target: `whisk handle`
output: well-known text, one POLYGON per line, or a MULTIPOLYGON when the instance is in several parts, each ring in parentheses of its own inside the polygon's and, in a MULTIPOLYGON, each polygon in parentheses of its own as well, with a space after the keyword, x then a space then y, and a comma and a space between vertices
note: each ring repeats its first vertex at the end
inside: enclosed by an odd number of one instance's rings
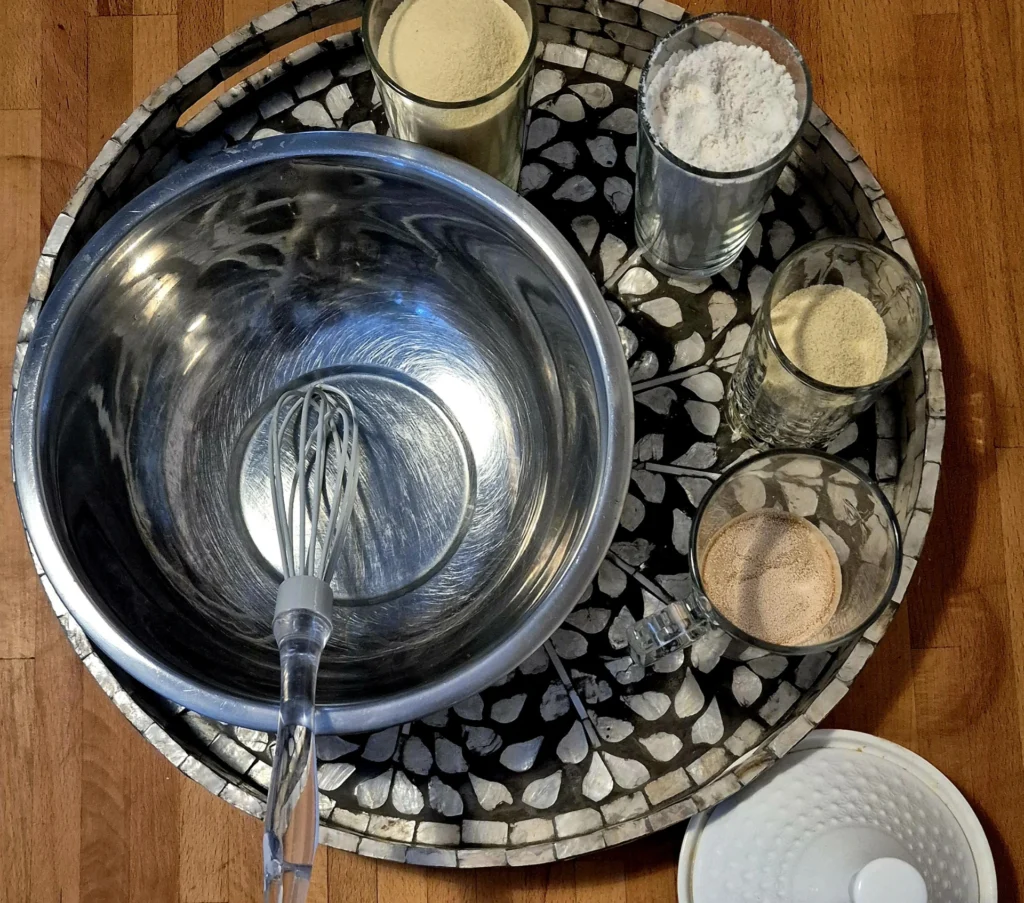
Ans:
MULTIPOLYGON (((297 575, 285 580, 280 584, 276 600, 275 615, 275 637, 277 633, 277 619, 287 612, 305 610, 317 613, 330 623, 333 603, 333 594, 329 585, 313 576, 297 575)), ((328 626, 328 636, 331 631, 328 626)))
MULTIPOLYGON (((301 606, 276 614, 274 622, 274 634, 279 647, 281 662, 281 707, 264 830, 264 882, 266 903, 302 903, 306 898, 319 833, 319 805, 315 740, 315 688, 320 657, 331 630, 331 621, 312 607, 301 606)), ((290 580, 313 579, 297 577, 290 580)))

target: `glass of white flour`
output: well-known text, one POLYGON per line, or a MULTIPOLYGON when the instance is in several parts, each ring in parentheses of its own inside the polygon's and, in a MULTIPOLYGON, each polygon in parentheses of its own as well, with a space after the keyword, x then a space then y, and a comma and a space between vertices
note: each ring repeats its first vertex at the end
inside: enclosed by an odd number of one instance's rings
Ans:
POLYGON ((368 0, 364 13, 362 31, 364 45, 393 135, 455 156, 516 189, 521 165, 529 90, 532 79, 536 42, 536 17, 531 0, 368 0))
POLYGON ((898 255, 883 246, 857 238, 839 237, 810 242, 789 255, 779 266, 769 284, 729 386, 726 401, 727 416, 734 429, 760 446, 827 444, 852 418, 872 405, 920 351, 929 320, 926 292, 920 279, 898 255))
POLYGON ((741 252, 811 110, 811 81, 801 53, 786 37, 764 21, 733 14, 710 14, 693 19, 661 39, 645 67, 638 94, 639 121, 635 235, 646 259, 659 270, 683 277, 701 278, 724 270, 741 252))

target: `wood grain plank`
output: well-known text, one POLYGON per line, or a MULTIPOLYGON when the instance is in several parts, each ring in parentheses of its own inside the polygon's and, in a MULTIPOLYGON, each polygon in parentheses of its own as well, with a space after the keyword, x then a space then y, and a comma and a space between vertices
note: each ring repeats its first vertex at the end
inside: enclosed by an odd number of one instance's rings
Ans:
POLYGON ((127 16, 101 16, 91 18, 88 23, 89 60, 88 71, 88 152, 90 159, 96 156, 111 135, 130 113, 133 107, 133 30, 132 18, 127 16))
MULTIPOLYGON (((329 903, 329 878, 326 859, 329 851, 321 845, 317 850, 307 899, 307 903, 329 903)), ((261 830, 251 832, 256 841, 257 849, 262 850, 261 830)), ((260 856, 260 864, 257 874, 262 876, 262 856, 260 856)))
POLYGON ((178 65, 183 65, 220 39, 225 33, 223 0, 178 0, 178 17, 177 21, 178 39, 178 65))
MULTIPOLYGON (((1024 456, 1024 449, 999 449, 997 456, 1009 607, 1009 649, 993 649, 994 654, 1002 653, 1002 660, 1011 659, 1017 692, 1015 712, 1019 742, 1024 747, 1024 705, 1020 694, 1024 684, 1024 456)), ((1010 899, 1024 899, 1024 866, 1017 847, 1006 836, 1001 836, 996 848, 997 861, 1004 874, 1000 891, 1010 899)), ((990 811, 991 801, 985 789, 974 787, 973 801, 981 807, 980 816, 988 829, 994 819, 990 811)), ((1021 831, 1020 818, 1012 821, 1012 830, 1021 831)), ((973 647, 965 646, 965 657, 977 654, 973 647)), ((977 667, 966 667, 965 675, 975 676, 977 667)), ((972 694, 977 699, 977 687, 972 687, 972 694)), ((994 658, 989 659, 986 651, 985 661, 1000 661, 994 658)), ((978 704, 983 704, 986 697, 982 696, 978 704)))
POLYGON ((87 92, 88 39, 86 9, 87 0, 39 0, 42 11, 41 88, 41 221, 42 241, 57 215, 64 206, 85 169, 87 161, 87 92))
MULTIPOLYGON (((928 545, 942 554, 928 558, 925 580, 934 592, 951 594, 1004 580, 997 479, 995 473, 995 423, 990 362, 993 353, 990 330, 975 304, 978 294, 977 269, 965 267, 964 260, 982 260, 985 239, 980 230, 964 227, 965 222, 982 221, 986 214, 984 202, 976 190, 977 173, 961 166, 949 152, 950 142, 962 138, 962 124, 955 123, 948 110, 967 107, 963 52, 958 17, 929 14, 915 18, 915 45, 922 56, 949 62, 918 78, 920 129, 923 145, 923 167, 935 185, 955 180, 960 187, 958 192, 928 191, 925 204, 928 238, 942 239, 942 253, 927 254, 922 265, 926 275, 936 328, 941 336, 947 396, 947 421, 957 440, 946 444, 943 461, 945 501, 956 517, 938 518, 938 529, 928 545)), ((929 645, 915 636, 915 646, 929 645)))
POLYGON ((133 17, 132 22, 132 106, 137 105, 157 87, 169 78, 179 68, 177 56, 178 52, 177 15, 147 15, 133 17))
POLYGON ((627 897, 625 875, 624 852, 620 849, 610 850, 585 856, 575 861, 576 903, 626 903, 627 897))
POLYGON ((625 857, 625 871, 627 903, 657 903, 674 900, 677 895, 677 861, 684 830, 681 825, 661 832, 647 842, 631 845, 625 857))
MULTIPOLYGON (((1019 900, 1024 883, 1019 858, 1019 821, 1008 810, 1019 803, 1019 779, 1003 773, 992 774, 990 760, 997 759, 1004 763, 1019 760, 1019 739, 1015 737, 1008 745, 989 746, 983 738, 995 741, 987 726, 978 722, 987 707, 978 691, 987 692, 992 688, 987 684, 980 688, 974 683, 978 673, 971 660, 972 650, 968 648, 926 649, 914 653, 920 735, 916 750, 935 765, 960 788, 971 803, 978 809, 996 860, 1000 899, 1019 900), (1008 778, 1018 786, 1006 786, 1009 799, 994 801, 998 792, 994 783, 1008 778), (988 801, 979 808, 982 798, 988 801)), ((1013 690, 1014 707, 1020 712, 1019 698, 1013 690)))
POLYGON ((127 743, 130 760, 129 849, 129 903, 178 903, 178 874, 180 855, 178 839, 181 787, 185 779, 166 759, 140 737, 136 736, 127 743))
MULTIPOLYGON (((237 810, 229 811, 224 814, 228 825, 229 860, 227 864, 227 899, 233 903, 262 903, 262 872, 263 868, 262 847, 262 823, 255 818, 237 810)), ((326 861, 321 861, 318 854, 317 866, 324 871, 323 881, 325 885, 324 897, 326 897, 326 861)))
POLYGON ((138 17, 156 15, 177 15, 178 11, 179 0, 134 0, 134 15, 138 17))
MULTIPOLYGON (((1024 889, 1024 873, 1019 853, 1024 847, 1024 819, 1019 815, 1024 808, 1024 757, 1019 724, 1020 692, 1013 667, 986 667, 987 663, 1004 662, 1012 653, 1006 589, 1000 584, 972 591, 970 600, 977 614, 974 625, 965 630, 964 662, 980 656, 981 661, 971 667, 969 691, 960 707, 951 706, 948 701, 937 715, 962 728, 966 754, 970 760, 970 773, 962 781, 966 796, 977 807, 995 856, 1001 899, 1020 899, 1024 889)), ((939 738, 948 744, 950 738, 939 738)))
POLYGON ((544 903, 576 903, 579 897, 577 885, 575 863, 571 861, 554 863, 547 870, 547 885, 545 894, 543 898, 544 903))
POLYGON ((803 0, 799 3, 792 3, 787 0, 773 0, 770 21, 793 41, 802 53, 811 74, 814 99, 821 106, 827 106, 827 94, 821 78, 822 68, 822 42, 817 39, 821 21, 820 0, 803 0))
POLYGON ((916 712, 919 723, 920 733, 914 749, 962 787, 968 787, 973 781, 970 750, 966 735, 969 730, 966 719, 950 718, 950 711, 966 711, 970 706, 973 693, 966 679, 969 668, 962 649, 957 646, 913 651, 913 658, 916 712))
MULTIPOLYGON (((39 250, 41 115, 36 111, 0 111, 0 207, 4 212, 4 249, 0 254, 0 347, 13 350, 39 250)), ((10 482, 6 480, 0 495, 0 535, 8 538, 0 565, 0 659, 32 657, 35 648, 36 610, 39 591, 28 549, 21 533, 20 515, 10 482)), ((10 391, 0 394, 0 441, 5 449, 10 447, 10 391)), ((6 386, 10 385, 12 354, 0 363, 0 381, 6 386)))
POLYGON ((972 194, 977 198, 979 218, 973 221, 987 224, 977 255, 975 291, 979 297, 1007 299, 1002 303, 986 303, 978 310, 987 327, 991 348, 988 370, 994 396, 996 442, 1002 446, 1024 446, 1024 388, 1019 377, 1024 370, 1024 315, 1019 311, 1023 298, 1024 261, 1019 250, 1024 239, 1024 221, 1020 215, 1024 197, 1020 176, 1024 160, 1024 104, 1021 99, 1024 86, 1024 70, 1010 55, 1020 50, 1020 35, 1013 28, 1020 25, 1020 4, 995 0, 977 5, 962 17, 947 20, 949 29, 958 26, 962 45, 961 59, 965 78, 964 122, 958 123, 948 116, 950 130, 956 127, 969 142, 974 187, 972 194))
POLYGON ((82 684, 84 669, 46 602, 40 599, 34 665, 34 689, 33 812, 31 837, 33 900, 77 903, 81 900, 82 794, 82 684))
MULTIPOLYGON (((228 804, 212 795, 198 783, 189 780, 183 785, 179 815, 179 848, 181 857, 179 871, 179 891, 181 903, 223 903, 229 899, 228 867, 230 862, 232 818, 234 814, 228 804)), ((257 870, 252 879, 257 887, 261 884, 261 870, 257 870)))
MULTIPOLYGON (((868 16, 864 37, 859 39, 860 48, 855 54, 839 45, 825 46, 823 50, 829 59, 838 54, 859 60, 865 72, 859 79, 874 102, 874 111, 861 109, 859 114, 864 121, 856 123, 843 118, 837 118, 838 125, 857 141, 869 128, 873 136, 870 152, 862 154, 885 188, 886 194, 905 229, 928 277, 927 264, 930 259, 930 223, 927 218, 927 202, 932 192, 935 177, 925 168, 924 153, 925 127, 922 116, 927 106, 920 86, 928 79, 906 47, 914 32, 914 21, 907 3, 902 0, 877 0, 868 16)), ((849 6, 833 8, 835 15, 845 15, 849 6)), ((829 115, 836 115, 829 106, 829 115)))
MULTIPOLYGON (((506 869, 488 869, 476 871, 475 882, 471 884, 467 882, 463 890, 463 899, 491 903, 551 903, 548 894, 550 869, 546 866, 538 867, 506 869)), ((432 879, 436 871, 431 870, 428 874, 432 879)))
MULTIPOLYGON (((1024 564, 1024 468, 1024 449, 1002 449, 997 452, 997 469, 1002 522, 1008 596, 1011 601, 1009 609, 1011 651, 1017 686, 1024 687, 1024 564)), ((1017 714, 1018 728, 1024 744, 1024 706, 1018 705, 1017 714)))
POLYGON ((913 0, 912 6, 913 10, 916 14, 926 15, 935 14, 955 14, 960 11, 959 4, 959 0, 913 0))
POLYGON ((822 726, 829 728, 843 728, 873 733, 905 746, 913 746, 916 739, 916 704, 910 636, 910 612, 919 593, 903 605, 876 651, 848 693, 822 726), (883 698, 887 700, 886 706, 879 706, 877 701, 883 698))
POLYGON ((739 3, 728 0, 698 0, 697 2, 686 4, 687 11, 694 15, 698 15, 713 12, 738 12, 758 18, 771 19, 772 0, 745 0, 739 3))
MULTIPOLYGON (((425 900, 429 903, 475 903, 479 899, 476 884, 476 876, 464 870, 446 868, 434 870, 430 875, 425 900)), ((335 903, 333 896, 330 903, 335 903)), ((332 883, 332 893, 335 888, 332 883)))
POLYGON ((40 105, 42 13, 39 3, 7 2, 0 4, 0 62, 4 76, 0 83, 0 110, 23 109, 38 109, 40 105))
POLYGON ((278 0, 224 0, 223 4, 224 14, 223 28, 225 33, 232 31, 245 23, 279 5, 278 0))
POLYGON ((379 861, 377 865, 377 901, 400 900, 429 900, 428 888, 431 883, 430 876, 425 868, 384 861, 379 861))
POLYGON ((329 903, 377 903, 378 898, 377 883, 377 861, 337 850, 328 850, 326 859, 328 872, 329 903))
POLYGON ((0 823, 0 896, 11 903, 28 903, 32 901, 31 847, 23 841, 31 836, 33 807, 33 751, 34 663, 30 660, 0 660, 0 722, 4 727, 0 732, 0 785, 3 789, 3 816, 0 823))
POLYGON ((813 60, 812 76, 817 102, 842 129, 868 161, 875 160, 876 117, 870 114, 879 101, 862 56, 835 51, 856 42, 857 36, 888 26, 886 22, 871 21, 879 15, 877 9, 848 5, 839 0, 818 0, 817 15, 812 18, 800 13, 800 46, 817 47, 817 59, 813 60))
POLYGON ((124 16, 131 16, 135 13, 134 6, 134 0, 91 0, 91 4, 90 15, 101 17, 124 16))
POLYGON ((82 781, 81 804, 82 833, 81 854, 81 890, 83 903, 127 903, 129 896, 129 810, 130 788, 129 752, 131 742, 135 739, 133 729, 94 680, 88 677, 83 684, 82 705, 82 781))

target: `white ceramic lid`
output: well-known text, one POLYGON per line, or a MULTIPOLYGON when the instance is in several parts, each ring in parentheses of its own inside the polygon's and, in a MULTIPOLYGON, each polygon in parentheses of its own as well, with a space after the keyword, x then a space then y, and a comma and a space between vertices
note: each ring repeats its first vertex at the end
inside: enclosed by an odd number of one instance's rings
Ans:
POLYGON ((691 819, 684 837, 679 866, 678 891, 680 903, 995 903, 997 896, 995 869, 991 851, 977 817, 955 786, 929 763, 901 747, 870 735, 847 731, 813 731, 765 776, 718 806, 691 819))

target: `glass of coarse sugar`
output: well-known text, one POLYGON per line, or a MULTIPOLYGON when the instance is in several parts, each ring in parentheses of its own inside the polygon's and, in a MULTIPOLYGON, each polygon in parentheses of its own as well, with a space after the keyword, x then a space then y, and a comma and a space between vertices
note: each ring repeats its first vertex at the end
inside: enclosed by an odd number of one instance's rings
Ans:
POLYGON ((532 0, 480 0, 475 5, 463 1, 446 11, 437 1, 419 5, 432 13, 469 12, 456 18, 457 35, 443 27, 444 15, 427 16, 430 21, 417 23, 417 32, 402 36, 386 27, 393 17, 399 22, 411 5, 408 0, 366 0, 360 33, 393 136, 438 150, 469 163, 514 189, 518 186, 525 136, 529 92, 532 82, 537 41, 537 16, 532 0), (518 58, 511 63, 501 54, 502 66, 488 56, 488 48, 474 37, 476 31, 495 37, 497 21, 476 23, 472 18, 497 5, 509 8, 525 29, 518 58), (427 64, 443 60, 448 83, 442 86, 447 94, 459 95, 459 100, 441 100, 424 97, 409 88, 396 73, 397 54, 412 53, 427 64), (457 76, 481 70, 468 61, 471 54, 492 73, 508 74, 498 85, 474 97, 472 83, 458 84, 457 76), (425 25, 431 33, 421 34, 425 25))
POLYGON ((663 586, 673 599, 631 627, 628 633, 631 657, 646 667, 669 655, 675 655, 702 638, 718 642, 725 658, 745 661, 768 653, 798 657, 842 647, 861 634, 886 609, 896 591, 902 563, 902 541, 895 513, 878 486, 850 464, 824 452, 800 449, 777 449, 739 460, 708 487, 691 519, 687 561, 689 571, 663 586), (832 578, 827 606, 813 596, 815 581, 808 579, 810 569, 832 578), (719 544, 730 546, 725 553, 715 554, 719 544), (747 534, 735 542, 737 528, 747 534))
POLYGON ((727 417, 734 430, 759 446, 824 445, 834 438, 855 416, 870 407, 919 354, 930 320, 926 291, 921 280, 902 258, 882 245, 851 237, 834 237, 810 242, 784 258, 770 281, 725 396, 727 417), (857 369, 874 356, 873 368, 857 369))
POLYGON ((635 234, 644 256, 658 270, 686 278, 701 278, 720 272, 738 257, 784 167, 813 104, 810 77, 801 53, 785 36, 764 21, 733 14, 709 14, 692 19, 659 41, 645 67, 637 94, 639 119, 635 201, 635 234), (778 86, 785 93, 785 128, 746 112, 765 108, 764 100, 775 101, 772 90, 778 86), (721 41, 745 50, 727 48, 701 49, 721 41), (759 58, 750 52, 759 47, 768 56, 759 58), (740 99, 731 107, 730 98, 740 99))

